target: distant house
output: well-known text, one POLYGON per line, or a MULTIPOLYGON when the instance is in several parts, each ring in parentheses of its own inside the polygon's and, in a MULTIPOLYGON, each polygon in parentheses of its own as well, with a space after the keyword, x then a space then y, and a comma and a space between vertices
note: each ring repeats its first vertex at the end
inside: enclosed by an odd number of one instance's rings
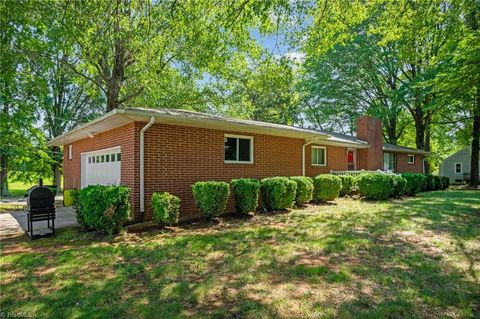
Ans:
MULTIPOLYGON (((256 121, 238 119, 182 110, 165 109, 127 108, 114 110, 93 121, 60 136, 49 142, 50 146, 64 146, 64 189, 81 188, 91 185, 127 185, 131 188, 130 198, 133 211, 137 220, 153 218, 150 200, 153 192, 166 191, 181 197, 181 219, 187 219, 198 214, 190 186, 197 181, 213 180, 228 181, 234 178, 261 178, 275 176, 295 176, 299 175, 314 176, 335 171, 360 170, 392 170, 398 172, 423 172, 424 158, 429 152, 393 145, 383 144, 382 121, 367 115, 358 119, 356 136, 256 121)), ((233 210, 234 206, 231 201, 227 210, 233 210)))
POLYGON ((440 175, 446 176, 450 178, 450 183, 464 183, 470 181, 471 165, 471 148, 468 147, 461 150, 446 158, 442 163, 439 171, 440 175))

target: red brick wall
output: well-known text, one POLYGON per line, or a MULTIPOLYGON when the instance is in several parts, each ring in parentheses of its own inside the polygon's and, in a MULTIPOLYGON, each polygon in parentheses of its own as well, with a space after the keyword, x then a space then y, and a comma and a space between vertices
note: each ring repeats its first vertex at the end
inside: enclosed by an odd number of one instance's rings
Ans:
POLYGON ((424 156, 422 155, 415 154, 415 163, 413 164, 408 164, 408 154, 404 153, 396 153, 396 160, 397 162, 396 167, 396 171, 399 173, 423 173, 423 160, 424 156))
POLYGON ((63 166, 64 174, 64 189, 81 188, 81 153, 86 152, 104 149, 112 147, 120 146, 122 155, 121 170, 121 184, 131 187, 131 195, 130 195, 132 207, 134 212, 138 212, 139 194, 138 186, 139 180, 138 174, 139 170, 138 150, 139 144, 138 138, 141 127, 136 123, 132 122, 121 127, 102 133, 97 134, 94 138, 86 138, 73 143, 72 146, 72 160, 68 160, 68 145, 64 145, 64 162, 63 166))
POLYGON ((319 174, 323 174, 330 173, 331 170, 338 170, 342 171, 344 170, 348 170, 347 151, 346 147, 331 146, 327 146, 327 166, 312 166, 311 161, 311 154, 312 146, 326 146, 322 145, 312 144, 314 145, 308 145, 306 149, 306 175, 311 177, 315 176, 319 174))
POLYGON ((362 116, 357 121, 357 137, 368 142, 370 146, 369 148, 360 150, 359 154, 361 159, 359 169, 374 170, 383 169, 383 146, 382 125, 382 121, 374 117, 368 116, 362 116))
MULTIPOLYGON (((145 132, 145 220, 152 218, 150 199, 153 192, 166 191, 181 197, 181 218, 185 219, 198 216, 198 211, 195 206, 191 186, 196 181, 212 180, 229 181, 234 178, 250 177, 259 179, 271 176, 298 176, 302 174, 302 146, 305 140, 301 139, 227 131, 159 124, 155 124, 145 132), (224 163, 224 137, 225 133, 254 136, 254 164, 234 164, 224 163)), ((118 146, 122 147, 122 184, 131 186, 131 205, 137 217, 139 212, 139 132, 146 123, 135 122, 107 132, 73 143, 73 160, 68 160, 68 145, 65 145, 64 162, 65 188, 80 188, 80 153, 118 146)), ((306 149, 306 176, 314 176, 334 170, 347 170, 346 147, 327 146, 327 167, 311 166, 311 144, 306 149)), ((232 199, 227 210, 231 212, 234 208, 232 199)))
MULTIPOLYGON (((167 125, 163 124, 154 124, 145 134, 145 218, 150 219, 152 214, 150 199, 153 192, 162 191, 167 191, 180 197, 181 201, 182 219, 198 216, 198 211, 194 203, 191 186, 196 181, 210 180, 229 181, 234 178, 255 178, 259 179, 271 176, 298 176, 302 174, 302 148, 304 140, 300 139, 217 130, 167 125), (235 134, 253 136, 254 140, 254 159, 253 164, 232 164, 224 163, 224 134, 235 134)), ((331 169, 336 170, 346 170, 347 166, 346 148, 327 146, 327 167, 311 167, 311 146, 307 146, 306 151, 306 175, 313 176, 323 173, 329 173, 331 169)), ((227 210, 232 211, 234 207, 231 200, 227 210)))

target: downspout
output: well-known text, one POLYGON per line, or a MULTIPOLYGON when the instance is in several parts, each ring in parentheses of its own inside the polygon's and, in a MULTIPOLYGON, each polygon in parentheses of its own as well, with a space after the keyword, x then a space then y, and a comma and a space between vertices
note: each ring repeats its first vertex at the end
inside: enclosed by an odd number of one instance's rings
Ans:
POLYGON ((302 176, 305 176, 305 152, 306 146, 317 142, 318 141, 318 137, 315 137, 313 140, 304 144, 303 143, 302 150, 302 176))
POLYGON ((144 211, 145 211, 144 207, 145 203, 144 184, 144 133, 153 125, 155 121, 155 117, 152 116, 149 122, 144 126, 140 132, 140 186, 140 220, 143 220, 144 216, 144 211))

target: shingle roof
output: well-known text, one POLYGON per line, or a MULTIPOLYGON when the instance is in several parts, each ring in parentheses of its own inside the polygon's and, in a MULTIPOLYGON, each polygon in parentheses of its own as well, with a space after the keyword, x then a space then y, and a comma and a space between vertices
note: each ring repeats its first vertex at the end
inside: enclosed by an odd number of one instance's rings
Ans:
POLYGON ((221 115, 216 115, 198 112, 180 109, 172 109, 164 108, 160 109, 140 108, 126 108, 131 111, 139 110, 146 112, 164 115, 177 116, 187 117, 186 118, 220 121, 228 123, 232 123, 249 125, 279 129, 294 130, 302 133, 307 132, 318 135, 323 135, 328 136, 327 141, 333 143, 348 144, 360 146, 368 146, 369 143, 356 137, 344 134, 325 131, 321 130, 304 128, 288 125, 272 123, 261 121, 239 119, 221 115))
POLYGON ((401 146, 394 144, 386 143, 384 144, 383 145, 383 150, 386 151, 392 152, 407 153, 421 154, 428 155, 431 153, 423 150, 407 147, 401 146))

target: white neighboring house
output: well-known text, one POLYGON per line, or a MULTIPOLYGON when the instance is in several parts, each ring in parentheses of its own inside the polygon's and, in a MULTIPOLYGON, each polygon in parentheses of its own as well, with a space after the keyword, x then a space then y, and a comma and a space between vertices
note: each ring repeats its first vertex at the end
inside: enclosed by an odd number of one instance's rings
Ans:
POLYGON ((450 156, 445 159, 440 166, 439 172, 441 176, 446 176, 450 178, 450 182, 454 184, 464 183, 470 180, 471 156, 471 150, 468 146, 450 156))

